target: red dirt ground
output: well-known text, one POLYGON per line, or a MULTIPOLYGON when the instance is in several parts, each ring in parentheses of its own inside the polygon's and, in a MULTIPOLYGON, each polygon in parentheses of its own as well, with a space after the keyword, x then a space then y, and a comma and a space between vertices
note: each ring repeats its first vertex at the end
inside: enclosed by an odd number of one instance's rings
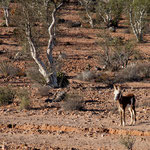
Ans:
MULTIPOLYGON (((27 77, 15 77, 10 79, 0 77, 0 85, 3 86, 10 85, 16 88, 17 87, 21 88, 25 87, 32 92, 31 103, 32 109, 28 110, 20 110, 18 105, 19 101, 17 98, 11 105, 0 107, 0 143, 6 149, 15 150, 13 149, 24 150, 38 150, 36 149, 45 150, 52 149, 73 150, 119 150, 124 150, 125 148, 120 141, 122 136, 126 136, 130 135, 136 140, 132 150, 150 150, 150 107, 149 103, 150 97, 150 85, 149 80, 141 82, 124 83, 122 86, 126 89, 124 94, 131 92, 136 95, 137 103, 136 112, 137 110, 137 122, 135 126, 129 126, 130 119, 128 111, 126 116, 127 126, 123 127, 119 126, 120 119, 119 114, 116 110, 116 104, 113 100, 113 89, 105 87, 107 86, 101 83, 88 82, 71 79, 68 87, 63 89, 50 89, 50 92, 54 94, 58 91, 65 91, 69 93, 76 93, 83 96, 82 97, 85 102, 85 111, 65 111, 62 106, 62 102, 45 103, 46 97, 42 97, 36 94, 37 86, 32 83, 27 77)), ((95 66, 99 66, 98 61, 98 54, 101 48, 96 43, 98 39, 97 35, 100 31, 100 29, 91 29, 84 26, 76 28, 70 28, 66 23, 59 25, 59 31, 62 35, 59 35, 57 40, 58 44, 54 49, 54 56, 57 57, 61 51, 68 56, 63 61, 62 69, 68 76, 73 77, 86 69, 88 63, 91 65, 91 70, 95 70, 95 66)), ((1 61, 6 59, 10 61, 9 56, 13 53, 20 51, 21 47, 16 43, 12 36, 13 27, 0 27, 0 38, 3 42, 0 46, 0 51, 6 51, 6 53, 0 55, 1 61)), ((81 21, 80 12, 80 6, 75 3, 70 3, 61 10, 61 17, 66 20, 81 21)), ((138 44, 138 48, 146 57, 150 57, 149 46, 149 35, 145 35, 148 41, 147 43, 138 44)), ((25 61, 23 60, 12 62, 17 66, 26 70, 32 60, 25 61)), ((126 34, 123 28, 116 30, 118 31, 112 34, 115 36, 122 36, 126 38, 133 37, 133 34, 126 34)))

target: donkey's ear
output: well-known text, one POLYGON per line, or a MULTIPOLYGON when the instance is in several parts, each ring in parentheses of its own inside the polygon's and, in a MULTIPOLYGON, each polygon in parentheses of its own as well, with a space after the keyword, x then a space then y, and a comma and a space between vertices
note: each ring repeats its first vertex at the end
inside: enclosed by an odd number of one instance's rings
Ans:
POLYGON ((113 86, 116 91, 117 87, 116 84, 115 86, 114 84, 113 86))
POLYGON ((127 90, 124 89, 121 91, 125 92, 127 90))
POLYGON ((121 86, 119 84, 118 89, 119 90, 121 90, 121 86))

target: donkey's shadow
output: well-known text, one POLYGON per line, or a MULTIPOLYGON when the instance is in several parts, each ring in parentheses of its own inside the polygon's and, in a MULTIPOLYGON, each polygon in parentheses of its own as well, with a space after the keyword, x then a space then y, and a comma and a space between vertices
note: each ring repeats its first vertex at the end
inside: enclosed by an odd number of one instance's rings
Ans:
POLYGON ((144 122, 140 122, 135 125, 150 125, 150 121, 142 121, 144 122))

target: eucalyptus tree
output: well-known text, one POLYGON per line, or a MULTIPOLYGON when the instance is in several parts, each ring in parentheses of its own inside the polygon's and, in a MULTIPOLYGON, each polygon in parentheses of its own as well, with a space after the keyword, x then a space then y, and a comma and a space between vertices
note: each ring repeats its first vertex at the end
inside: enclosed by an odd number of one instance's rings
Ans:
POLYGON ((16 22, 18 26, 23 40, 25 37, 27 44, 28 42, 30 52, 33 59, 37 65, 39 70, 39 72, 44 78, 47 84, 52 87, 58 87, 57 78, 57 73, 55 68, 55 64, 53 58, 53 49, 55 45, 55 35, 56 37, 55 30, 57 13, 64 3, 64 1, 60 0, 16 0, 18 5, 16 11, 16 16, 14 21, 16 22), (40 55, 41 48, 42 49, 40 44, 42 35, 43 36, 47 36, 48 38, 46 52, 46 56, 48 64, 48 67, 44 62, 39 55, 40 55))
POLYGON ((96 5, 95 1, 91 0, 79 0, 80 4, 85 8, 86 14, 87 16, 89 21, 88 21, 92 29, 93 27, 94 29, 93 17, 92 19, 93 11, 94 7, 95 9, 95 3, 96 5))
POLYGON ((123 8, 124 1, 122 0, 97 0, 96 10, 98 15, 103 21, 106 25, 108 27, 113 26, 117 27, 121 17, 124 7, 123 8))
POLYGON ((129 17, 130 24, 134 34, 135 34, 137 41, 139 42, 143 41, 143 33, 145 25, 146 21, 147 23, 147 18, 148 12, 150 9, 150 1, 148 0, 128 0, 126 4, 127 4, 127 8, 129 17))
POLYGON ((8 22, 10 22, 9 15, 9 7, 11 0, 0 0, 0 4, 4 12, 5 23, 7 27, 8 27, 10 23, 8 22))

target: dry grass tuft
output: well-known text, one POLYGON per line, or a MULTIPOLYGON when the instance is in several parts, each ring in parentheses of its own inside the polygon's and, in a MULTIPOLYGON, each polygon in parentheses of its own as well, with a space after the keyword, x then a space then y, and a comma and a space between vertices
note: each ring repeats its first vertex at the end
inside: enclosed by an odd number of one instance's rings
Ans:
POLYGON ((76 110, 80 111, 83 110, 84 106, 83 107, 83 102, 81 96, 74 94, 70 94, 65 97, 65 98, 62 106, 64 110, 68 111, 72 111, 76 110))
POLYGON ((85 81, 89 81, 96 78, 94 77, 96 76, 94 72, 87 70, 85 71, 84 71, 77 75, 77 79, 80 80, 85 81))
POLYGON ((0 63, 0 71, 1 75, 3 75, 5 77, 12 76, 10 77, 19 76, 25 76, 25 74, 21 69, 17 67, 12 65, 12 64, 5 61, 4 61, 0 63))
POLYGON ((120 142, 121 144, 125 146, 125 148, 129 149, 127 150, 132 150, 135 142, 135 138, 130 136, 124 136, 126 137, 121 137, 120 142))
POLYGON ((19 97, 20 101, 20 107, 21 111, 23 109, 29 109, 30 107, 30 102, 29 91, 28 93, 27 89, 22 89, 18 91, 17 96, 19 97))

